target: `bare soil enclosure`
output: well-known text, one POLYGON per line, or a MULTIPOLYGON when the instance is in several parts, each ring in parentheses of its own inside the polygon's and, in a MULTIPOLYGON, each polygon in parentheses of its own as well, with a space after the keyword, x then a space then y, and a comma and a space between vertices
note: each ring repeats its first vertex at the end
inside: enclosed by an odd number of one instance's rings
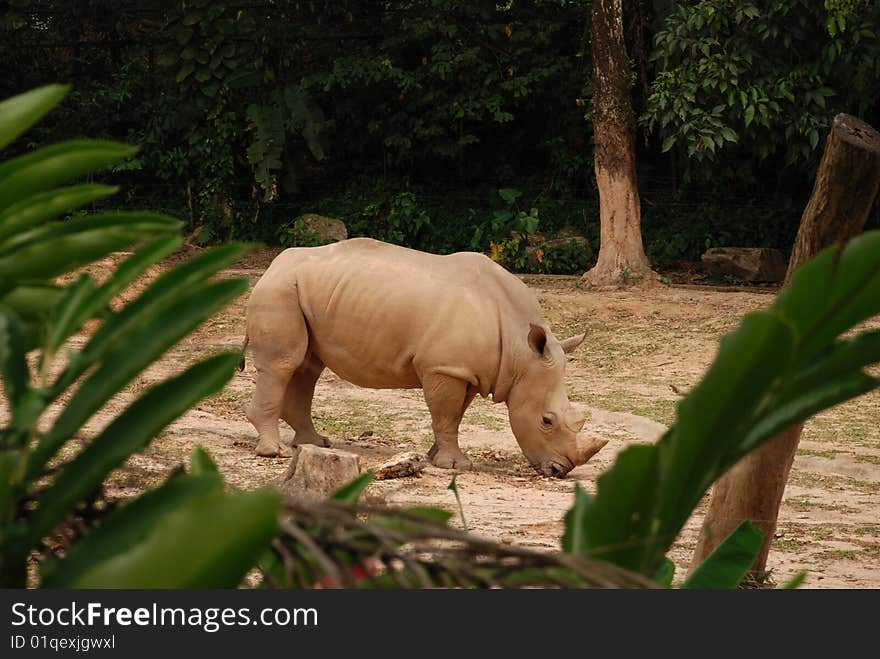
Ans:
MULTIPOLYGON (((714 356, 719 337, 737 325, 743 314, 771 303, 772 290, 723 291, 693 287, 661 287, 648 291, 589 292, 573 277, 524 277, 538 298, 556 335, 563 338, 588 328, 588 338, 569 360, 567 382, 570 399, 589 408, 588 433, 612 440, 597 456, 562 480, 541 478, 527 465, 508 426, 506 407, 477 398, 463 420, 461 446, 474 461, 475 470, 461 473, 457 480, 465 515, 472 532, 507 542, 547 549, 558 548, 563 515, 572 502, 574 483, 594 492, 596 477, 611 465, 617 453, 632 443, 653 441, 671 423, 679 395, 695 385, 714 356)), ((779 584, 800 570, 808 570, 807 588, 880 588, 880 394, 874 392, 808 421, 786 493, 769 565, 779 584)), ((269 484, 283 473, 289 460, 254 456, 255 432, 243 415, 254 389, 254 371, 250 364, 220 394, 202 403, 163 432, 143 454, 134 457, 112 475, 109 493, 118 498, 130 497, 161 481, 200 444, 214 456, 230 487, 247 489, 269 484)), ((338 446, 361 455, 362 468, 369 468, 404 450, 425 451, 431 444, 430 418, 420 391, 372 390, 358 388, 325 371, 316 387, 315 426, 338 446)), ((218 349, 239 349, 244 336, 246 297, 240 298, 154 365, 83 432, 85 441, 131 398, 154 382, 180 371, 187 362, 218 349)), ((452 473, 429 466, 422 476, 373 483, 366 494, 394 505, 432 505, 456 510, 453 493, 447 489, 452 473)), ((671 550, 679 579, 686 573, 705 508, 705 498, 671 550)), ((223 276, 249 278, 253 286, 278 250, 265 250, 247 257, 223 276)), ((121 255, 91 269, 100 277, 121 255)), ((134 287, 141 290, 162 268, 156 268, 134 287)), ((79 334, 72 343, 81 344, 86 337, 79 334)), ((282 435, 293 432, 282 423, 282 435)))

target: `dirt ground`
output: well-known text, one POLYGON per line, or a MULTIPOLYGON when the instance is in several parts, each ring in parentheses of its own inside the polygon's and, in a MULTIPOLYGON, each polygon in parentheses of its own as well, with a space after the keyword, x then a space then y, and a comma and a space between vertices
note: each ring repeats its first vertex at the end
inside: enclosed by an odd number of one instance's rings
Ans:
MULTIPOLYGON (((594 492, 596 477, 611 465, 617 453, 632 443, 656 440, 672 420, 679 393, 695 385, 714 355, 719 337, 736 325, 743 314, 771 303, 772 289, 718 290, 703 287, 663 287, 648 291, 589 292, 580 287, 577 277, 526 277, 555 332, 562 339, 587 327, 590 335, 568 364, 568 396, 589 409, 588 432, 611 441, 597 456, 562 480, 540 478, 526 463, 509 428, 505 407, 478 398, 467 412, 461 430, 461 446, 475 462, 475 470, 459 474, 457 481, 466 518, 472 531, 498 540, 537 548, 558 549, 563 515, 572 502, 574 483, 594 492)), ((769 565, 778 584, 806 569, 806 588, 880 588, 880 395, 876 392, 822 414, 807 424, 787 489, 769 565)), ((269 484, 283 473, 289 460, 254 456, 255 433, 243 414, 255 386, 251 363, 219 395, 204 401, 163 432, 142 455, 135 456, 112 475, 110 494, 125 498, 161 481, 199 444, 210 451, 231 487, 249 489, 269 484)), ((325 370, 315 394, 315 425, 339 447, 358 454, 365 469, 403 450, 426 450, 431 444, 430 419, 420 391, 358 389, 325 370), (373 437, 354 440, 369 430, 373 437)), ((153 382, 180 371, 186 363, 218 349, 239 349, 244 333, 244 296, 201 328, 140 377, 118 401, 94 419, 84 436, 94 433, 133 396, 153 382)), ((452 473, 429 466, 422 477, 375 482, 367 493, 390 504, 438 506, 457 511, 449 484, 452 473)), ((685 574, 706 506, 705 498, 670 551, 680 578, 685 574)), ((250 255, 222 276, 247 278, 254 284, 276 252, 266 250, 250 255)), ((135 287, 140 289, 161 270, 157 267, 135 287)), ((282 423, 282 433, 293 433, 282 423)))

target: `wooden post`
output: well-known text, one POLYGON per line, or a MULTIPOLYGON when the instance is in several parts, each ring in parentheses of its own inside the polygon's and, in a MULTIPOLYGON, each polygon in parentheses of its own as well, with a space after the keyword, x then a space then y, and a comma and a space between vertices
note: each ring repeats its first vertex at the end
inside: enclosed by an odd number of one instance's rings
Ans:
MULTIPOLYGON (((795 270, 829 245, 845 243, 862 231, 880 186, 880 134, 869 125, 852 116, 840 114, 834 118, 817 174, 812 194, 803 214, 786 274, 785 285, 789 283, 795 270)), ((745 457, 715 483, 699 540, 692 559, 691 572, 704 561, 714 548, 744 520, 752 520, 766 534, 762 550, 752 567, 752 576, 760 581, 765 578, 768 553, 776 528, 779 508, 804 424, 798 424, 785 430, 745 457)))

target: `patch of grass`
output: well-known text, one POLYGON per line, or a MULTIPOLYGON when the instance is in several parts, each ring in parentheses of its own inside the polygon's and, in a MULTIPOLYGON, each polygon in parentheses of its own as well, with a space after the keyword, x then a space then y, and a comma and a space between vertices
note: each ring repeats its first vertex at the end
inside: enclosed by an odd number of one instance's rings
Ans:
POLYGON ((817 488, 829 490, 852 491, 856 491, 866 493, 876 493, 880 492, 880 482, 874 481, 864 481, 849 477, 817 474, 812 472, 792 472, 788 482, 804 487, 817 488))
POLYGON ((313 420, 318 431, 327 435, 332 439, 341 439, 355 437, 366 431, 372 431, 376 437, 386 438, 391 436, 393 418, 389 414, 389 410, 383 409, 358 402, 351 401, 346 403, 343 414, 339 414, 335 409, 331 411, 327 409, 313 410, 313 420))
POLYGON ((784 505, 792 508, 797 511, 802 512, 813 510, 822 510, 847 514, 859 512, 858 509, 842 504, 831 504, 818 501, 804 497, 798 497, 784 500, 784 505))
POLYGON ((792 552, 797 551, 811 544, 810 541, 785 538, 781 538, 773 541, 772 546, 775 549, 782 551, 790 551, 792 552))
POLYGON ((798 449, 795 455, 802 456, 808 456, 819 457, 831 459, 844 452, 843 451, 828 449, 830 450, 820 450, 798 449))
POLYGON ((880 536, 880 525, 865 525, 853 529, 852 532, 858 535, 863 535, 880 536))
POLYGON ((241 408, 243 413, 245 407, 249 404, 254 394, 255 388, 251 386, 242 388, 233 388, 228 386, 215 395, 207 398, 202 404, 214 406, 233 408, 241 408))
POLYGON ((509 422, 505 419, 499 419, 488 414, 484 414, 477 412, 468 412, 464 418, 464 422, 472 425, 476 425, 488 430, 497 431, 503 431, 509 429, 509 422))
POLYGON ((668 426, 675 420, 675 407, 677 400, 651 398, 630 392, 617 390, 609 393, 599 394, 587 394, 586 401, 589 405, 613 412, 630 413, 643 416, 668 426))
POLYGON ((869 423, 864 414, 852 401, 848 404, 825 412, 809 420, 805 429, 805 434, 810 440, 820 442, 839 442, 851 446, 873 446, 876 442, 876 425, 869 423))
POLYGON ((880 547, 877 543, 873 543, 866 546, 862 549, 857 553, 862 557, 873 560, 880 559, 880 547))
POLYGON ((831 553, 836 554, 836 558, 847 560, 853 560, 858 558, 859 551, 854 550, 838 550, 831 553))
POLYGON ((876 465, 880 465, 880 456, 868 454, 856 454, 855 457, 856 462, 873 464, 876 465))
POLYGON ((880 557, 880 546, 874 544, 870 546, 866 546, 861 549, 829 550, 818 553, 815 557, 830 560, 853 560, 873 562, 880 557))

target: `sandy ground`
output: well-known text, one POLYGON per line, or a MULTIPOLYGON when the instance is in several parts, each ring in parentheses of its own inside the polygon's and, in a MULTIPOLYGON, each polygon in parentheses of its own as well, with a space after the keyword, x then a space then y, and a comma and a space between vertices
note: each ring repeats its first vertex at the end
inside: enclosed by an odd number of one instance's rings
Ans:
MULTIPOLYGON (((539 548, 558 549, 562 517, 572 501, 575 483, 594 492, 596 477, 611 465, 617 453, 632 443, 656 440, 672 420, 679 393, 695 385, 714 355, 719 337, 736 325, 743 314, 772 302, 772 290, 723 291, 694 287, 664 287, 649 291, 589 292, 580 287, 577 277, 526 277, 557 336, 566 337, 588 326, 590 335, 568 364, 568 396, 589 409, 588 432, 611 441, 594 459, 562 480, 540 478, 526 463, 509 429, 505 407, 478 398, 464 416, 460 444, 475 462, 475 470, 460 474, 457 480, 465 515, 472 531, 498 540, 539 548)), ((807 588, 880 588, 880 394, 874 393, 822 414, 808 422, 788 485, 769 564, 779 584, 802 569, 808 571, 807 588)), ((231 487, 249 489, 272 483, 287 467, 287 460, 254 456, 255 432, 243 415, 254 388, 254 372, 251 363, 218 396, 204 401, 163 432, 142 455, 135 456, 112 475, 110 493, 124 499, 158 483, 199 444, 210 450, 231 487)), ((431 445, 430 419, 420 391, 368 390, 352 386, 326 370, 317 386, 314 409, 316 426, 340 448, 359 454, 363 468, 369 468, 403 450, 425 450, 431 445), (353 440, 368 430, 373 437, 353 440)), ((88 426, 82 437, 87 438, 149 384, 179 371, 189 362, 218 349, 239 348, 244 334, 244 296, 166 355, 88 426)), ((393 504, 433 505, 457 511, 449 484, 452 473, 429 466, 423 476, 373 483, 367 494, 393 504)), ((686 572, 706 505, 705 498, 670 551, 680 577, 686 572)), ((248 278, 253 286, 274 254, 269 250, 248 256, 222 276, 248 278)), ((134 288, 141 289, 160 269, 156 268, 134 288)), ((282 433, 293 434, 282 422, 282 433)))

